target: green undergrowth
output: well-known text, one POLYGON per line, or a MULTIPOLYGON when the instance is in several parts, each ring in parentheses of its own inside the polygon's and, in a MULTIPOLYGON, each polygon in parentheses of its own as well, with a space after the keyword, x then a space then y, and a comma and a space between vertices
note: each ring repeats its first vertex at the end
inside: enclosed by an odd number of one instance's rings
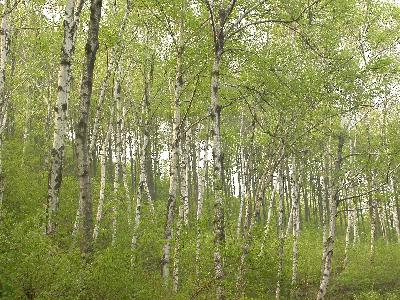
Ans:
MULTIPOLYGON (((195 262, 197 227, 195 221, 195 204, 191 203, 191 215, 189 227, 183 230, 180 258, 180 277, 179 292, 175 294, 164 282, 160 273, 166 210, 167 182, 160 182, 155 214, 150 212, 148 203, 144 202, 137 249, 132 253, 130 246, 132 232, 128 224, 127 206, 124 201, 117 202, 118 216, 116 245, 111 246, 111 186, 107 185, 104 215, 99 236, 94 246, 95 251, 89 262, 83 262, 79 252, 79 241, 71 235, 77 207, 78 185, 71 167, 64 178, 60 197, 61 201, 58 219, 58 233, 50 238, 43 235, 44 209, 46 198, 46 171, 35 167, 36 163, 27 164, 28 173, 12 167, 18 162, 19 153, 9 151, 5 166, 7 177, 7 186, 4 203, 0 218, 0 298, 5 299, 215 299, 215 283, 213 273, 213 205, 211 199, 205 199, 203 217, 199 226, 201 235, 200 265, 195 262)), ((327 299, 400 299, 400 246, 395 242, 376 241, 376 254, 370 258, 369 229, 360 227, 361 242, 350 247, 348 265, 344 269, 344 228, 338 224, 338 234, 335 244, 332 276, 328 290, 327 299)), ((278 249, 275 215, 264 246, 264 252, 260 254, 263 237, 263 224, 256 224, 251 238, 251 245, 246 261, 244 293, 242 299, 274 299, 277 279, 278 249)), ((322 242, 321 229, 311 225, 307 226, 303 224, 299 242, 299 275, 295 293, 296 299, 314 299, 319 285, 321 266, 322 242)), ((225 262, 225 286, 228 299, 240 299, 236 286, 236 282, 243 242, 242 237, 236 235, 236 222, 238 207, 238 199, 226 199, 226 243, 224 252, 225 262)), ((281 291, 283 299, 289 299, 292 264, 292 240, 289 235, 285 243, 281 291)), ((96 177, 93 181, 93 201, 96 209, 98 199, 99 181, 96 177)), ((171 255, 174 255, 175 243, 171 243, 171 255)), ((123 201, 124 197, 122 192, 118 197, 123 201)))

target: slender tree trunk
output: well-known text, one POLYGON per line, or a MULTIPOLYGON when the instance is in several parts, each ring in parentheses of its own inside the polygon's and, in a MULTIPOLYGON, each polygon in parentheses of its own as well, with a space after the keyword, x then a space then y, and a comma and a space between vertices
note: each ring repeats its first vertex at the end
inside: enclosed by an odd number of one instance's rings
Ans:
POLYGON ((178 181, 179 167, 180 133, 180 107, 181 97, 184 81, 183 83, 182 64, 182 45, 182 37, 183 23, 181 23, 180 32, 178 36, 179 46, 177 54, 175 85, 173 108, 174 112, 172 128, 171 144, 170 167, 170 173, 169 188, 167 206, 167 213, 164 234, 165 243, 163 247, 163 253, 161 263, 161 272, 166 284, 168 283, 169 273, 170 252, 174 214, 178 181))
POLYGON ((138 231, 140 225, 141 219, 141 207, 142 197, 144 193, 146 195, 149 202, 152 213, 154 214, 154 205, 151 199, 148 187, 146 178, 145 159, 145 149, 148 143, 147 137, 144 133, 142 143, 140 151, 140 167, 139 186, 137 190, 136 203, 135 215, 135 219, 132 238, 131 244, 132 250, 135 250, 137 245, 138 231))
POLYGON ((121 124, 121 140, 122 138, 121 145, 122 143, 121 159, 122 163, 121 168, 122 181, 123 183, 126 202, 127 214, 127 219, 128 227, 131 228, 132 220, 132 206, 131 195, 128 182, 127 167, 127 148, 131 146, 130 145, 128 146, 129 141, 128 143, 127 137, 128 133, 125 128, 126 110, 125 106, 123 109, 121 124))
POLYGON ((383 238, 386 242, 387 243, 389 242, 388 238, 387 229, 387 224, 386 215, 384 209, 385 203, 382 203, 382 205, 377 207, 377 214, 378 214, 381 227, 382 236, 383 238), (383 208, 382 206, 383 204, 383 208))
POLYGON ((6 126, 7 116, 7 101, 5 93, 6 73, 7 60, 8 56, 9 48, 9 31, 8 16, 10 12, 8 11, 9 7, 9 0, 5 0, 3 7, 3 13, 1 23, 1 27, 0 38, 1 42, 0 65, 0 212, 1 214, 4 194, 5 180, 4 181, 3 166, 2 156, 3 144, 3 134, 6 126))
POLYGON ((121 98, 120 69, 116 75, 114 83, 114 106, 116 110, 114 125, 115 147, 114 181, 113 186, 112 212, 112 240, 111 242, 113 246, 115 245, 117 232, 118 206, 119 200, 119 190, 121 170, 122 163, 121 160, 121 153, 122 147, 121 132, 122 121, 121 108, 121 98))
POLYGON ((216 294, 217 299, 225 299, 225 292, 223 287, 224 273, 224 264, 222 254, 225 241, 224 215, 223 194, 223 177, 222 173, 223 163, 222 149, 220 128, 221 118, 221 106, 218 97, 220 74, 222 51, 223 53, 224 40, 223 29, 220 28, 216 37, 215 44, 215 53, 211 79, 211 110, 210 114, 212 122, 213 155, 213 161, 214 167, 213 174, 214 196, 215 200, 214 231, 215 239, 214 260, 215 276, 217 289, 216 294))
POLYGON ((296 298, 296 293, 298 277, 298 243, 300 232, 299 208, 300 202, 300 189, 296 159, 293 155, 293 160, 292 164, 293 170, 293 196, 292 198, 293 204, 293 255, 292 269, 291 290, 291 298, 294 299, 296 298))
MULTIPOLYGON (((350 239, 351 229, 354 225, 353 224, 353 216, 352 211, 351 211, 347 211, 347 222, 345 240, 345 249, 344 254, 343 267, 346 268, 348 263, 348 254, 350 243, 350 239)), ((350 204, 351 200, 348 200, 347 202, 348 206, 348 210, 350 209, 350 204)))
MULTIPOLYGON (((344 267, 345 268, 347 267, 348 261, 348 254, 350 243, 350 237, 352 227, 353 229, 353 242, 354 244, 357 238, 357 231, 356 216, 355 212, 354 201, 351 199, 347 199, 346 203, 347 205, 347 224, 345 242, 345 256, 343 261, 344 267)), ((354 143, 353 139, 350 139, 349 143, 350 149, 350 163, 352 167, 354 163, 354 143)), ((350 189, 352 193, 354 193, 353 184, 352 182, 351 184, 351 188, 350 189)))
MULTIPOLYGON (((373 197, 373 192, 368 192, 368 199, 369 208, 370 226, 370 254, 371 260, 374 258, 375 250, 376 226, 376 202, 373 197)), ((372 175, 369 175, 367 179, 367 185, 368 191, 370 191, 371 191, 372 187, 372 175)))
POLYGON ((310 215, 309 200, 307 186, 307 175, 305 174, 301 177, 303 177, 303 193, 304 205, 304 209, 305 223, 309 223, 310 221, 310 215))
POLYGON ((26 104, 25 117, 24 127, 23 136, 23 145, 21 162, 21 166, 22 168, 25 163, 25 158, 27 149, 29 142, 30 129, 31 119, 32 110, 31 103, 31 98, 29 97, 28 96, 26 104))
POLYGON ((193 195, 192 197, 196 202, 198 198, 198 187, 199 189, 198 178, 197 166, 198 156, 197 158, 198 153, 196 145, 196 141, 197 129, 193 129, 191 134, 190 137, 191 137, 189 146, 190 148, 190 158, 191 168, 190 166, 191 172, 191 176, 193 183, 193 195))
POLYGON ((278 223, 278 263, 277 280, 276 291, 275 293, 276 299, 280 299, 281 295, 281 285, 283 269, 283 260, 284 242, 285 238, 284 233, 284 219, 283 221, 284 215, 284 169, 282 161, 279 172, 279 200, 278 223))
POLYGON ((68 0, 66 5, 64 17, 64 33, 63 42, 61 50, 61 55, 60 68, 58 78, 58 88, 57 101, 54 110, 54 132, 52 150, 51 149, 50 167, 48 177, 47 202, 46 209, 46 234, 50 234, 55 231, 56 225, 55 214, 57 213, 59 205, 59 193, 62 182, 62 176, 64 156, 65 146, 65 140, 68 130, 68 102, 71 79, 71 67, 74 50, 76 32, 80 15, 85 0, 68 0))
POLYGON ((129 155, 130 163, 130 167, 131 181, 132 193, 135 194, 136 179, 136 172, 135 167, 136 161, 135 157, 136 153, 136 146, 134 151, 133 142, 134 138, 132 135, 134 134, 131 132, 129 132, 128 139, 129 146, 129 150, 130 156, 129 155))
POLYGON ((332 260, 334 249, 334 241, 335 239, 336 225, 337 207, 339 198, 340 188, 340 173, 342 166, 342 154, 344 143, 344 134, 342 131, 339 135, 338 140, 337 157, 335 165, 334 173, 334 177, 332 183, 332 193, 330 199, 330 208, 329 235, 326 241, 326 254, 325 259, 323 263, 324 266, 321 280, 319 290, 317 295, 317 299, 320 300, 324 299, 327 289, 329 281, 332 268, 332 260))
POLYGON ((138 232, 141 221, 142 195, 145 194, 149 203, 151 213, 154 218, 154 211, 155 213, 154 205, 149 190, 147 178, 146 167, 146 150, 148 146, 149 141, 148 136, 148 129, 147 124, 148 113, 146 108, 147 104, 143 103, 142 108, 142 118, 141 123, 143 130, 142 137, 142 141, 140 151, 139 165, 140 169, 139 182, 139 186, 137 190, 136 201, 135 217, 131 242, 131 248, 132 252, 131 261, 131 266, 134 267, 135 265, 135 252, 137 245, 138 236, 138 232))
POLYGON ((322 253, 321 274, 323 274, 324 270, 325 262, 327 251, 327 237, 328 233, 327 230, 328 230, 327 226, 328 210, 331 194, 330 179, 329 174, 330 162, 329 157, 326 157, 325 160, 323 168, 324 168, 323 185, 324 183, 324 198, 322 202, 322 242, 323 248, 322 253))
MULTIPOLYGON (((276 189, 275 185, 274 184, 270 195, 270 199, 267 216, 266 223, 264 227, 263 238, 261 245, 259 256, 260 256, 264 255, 264 251, 265 243, 266 243, 270 228, 271 218, 272 220, 272 215, 274 208, 276 189)), ((272 181, 273 184, 273 178, 271 181, 272 181)))
POLYGON ((391 211, 392 211, 394 227, 396 234, 398 243, 400 243, 400 223, 398 211, 398 200, 397 189, 396 185, 395 180, 392 176, 391 179, 391 185, 393 194, 392 199, 392 203, 393 207, 391 211))
POLYGON ((244 197, 246 206, 245 210, 245 214, 243 230, 243 238, 242 253, 239 265, 239 269, 237 273, 237 279, 236 286, 237 290, 238 298, 244 296, 244 290, 245 262, 246 257, 247 257, 250 245, 251 227, 251 198, 249 186, 249 178, 248 176, 246 187, 246 193, 244 197))
POLYGON ((151 136, 150 132, 151 128, 150 119, 150 106, 151 88, 153 79, 154 65, 154 57, 152 57, 148 63, 150 66, 146 65, 144 69, 144 92, 142 104, 142 131, 144 143, 145 148, 143 149, 144 153, 144 158, 143 165, 145 173, 146 187, 148 191, 150 206, 153 213, 154 211, 154 206, 153 202, 155 197, 154 184, 153 170, 152 166, 151 145, 151 136))
POLYGON ((100 154, 100 163, 101 167, 100 182, 100 187, 98 207, 97 211, 95 224, 93 234, 93 240, 96 241, 98 237, 99 234, 100 224, 103 217, 103 211, 105 195, 106 179, 106 168, 107 150, 111 133, 111 121, 108 127, 107 132, 102 146, 102 150, 100 154))
MULTIPOLYGON (((243 176, 244 168, 244 153, 243 144, 242 142, 238 145, 237 164, 238 181, 239 189, 239 194, 240 204, 237 223, 237 232, 236 232, 238 239, 239 237, 241 232, 242 224, 242 218, 245 199, 244 184, 244 174, 243 176)), ((239 134, 241 142, 243 139, 244 129, 244 113, 242 110, 241 116, 240 127, 240 132, 239 134)))
POLYGON ((238 179, 238 185, 239 189, 238 190, 238 194, 240 201, 239 211, 238 215, 237 224, 237 228, 236 233, 238 238, 240 237, 242 226, 243 212, 245 201, 245 191, 244 180, 243 169, 244 171, 243 164, 243 153, 242 148, 243 147, 239 146, 237 167, 238 179))
POLYGON ((83 72, 80 93, 80 114, 76 132, 77 154, 78 172, 80 191, 81 217, 82 216, 81 228, 82 232, 81 249, 82 253, 86 256, 92 252, 92 241, 93 225, 92 206, 91 187, 89 169, 89 159, 88 138, 89 136, 88 127, 93 80, 93 75, 97 49, 99 45, 98 40, 99 27, 101 15, 102 0, 91 0, 90 13, 90 18, 88 32, 88 36, 85 48, 85 55, 83 67, 83 72))
POLYGON ((182 227, 184 220, 184 209, 181 205, 179 208, 179 216, 176 233, 175 242, 174 260, 173 277, 173 290, 176 294, 178 292, 179 284, 180 283, 179 278, 179 274, 181 249, 182 245, 181 237, 182 227))
POLYGON ((204 148, 201 148, 203 144, 199 145, 199 152, 197 156, 199 158, 198 167, 199 168, 198 175, 198 181, 199 185, 198 192, 197 204, 196 221, 197 230, 196 245, 196 280, 199 280, 200 261, 201 239, 201 223, 203 207, 205 187, 205 170, 206 170, 205 166, 207 158, 207 154, 206 154, 205 150, 208 146, 208 140, 206 140, 204 144, 204 148), (203 151, 203 156, 201 159, 201 154, 203 151))
POLYGON ((180 182, 181 194, 183 209, 183 217, 184 227, 188 226, 189 222, 189 188, 188 184, 189 174, 188 169, 189 171, 188 158, 187 148, 187 143, 185 131, 186 125, 181 132, 180 136, 181 140, 180 147, 180 182))
POLYGON ((89 151, 92 161, 95 157, 95 150, 97 137, 100 124, 102 109, 103 109, 106 92, 108 85, 109 79, 117 66, 120 58, 121 52, 121 44, 122 36, 125 30, 129 15, 131 11, 132 1, 128 0, 127 3, 127 8, 124 15, 119 28, 117 39, 117 43, 113 47, 111 51, 111 56, 107 68, 106 73, 104 77, 101 85, 99 98, 97 102, 94 120, 93 123, 89 151))

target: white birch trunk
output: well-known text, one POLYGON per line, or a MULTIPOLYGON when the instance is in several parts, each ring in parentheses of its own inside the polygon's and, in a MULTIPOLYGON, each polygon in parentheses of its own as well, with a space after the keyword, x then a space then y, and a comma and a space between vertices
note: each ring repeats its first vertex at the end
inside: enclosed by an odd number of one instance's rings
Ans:
POLYGON ((131 242, 132 255, 131 260, 131 266, 134 267, 135 263, 135 252, 137 244, 138 236, 138 232, 141 221, 142 195, 145 194, 149 202, 151 211, 154 217, 154 205, 151 199, 147 183, 146 175, 145 160, 145 156, 146 148, 148 144, 148 138, 147 134, 143 134, 142 139, 142 143, 140 151, 140 157, 139 161, 140 167, 139 186, 137 190, 136 200, 135 217, 131 242))
POLYGON ((189 169, 188 160, 188 151, 185 131, 187 130, 185 125, 181 134, 180 153, 180 159, 181 157, 180 164, 180 189, 181 197, 183 208, 183 217, 184 227, 188 226, 189 222, 189 198, 188 191, 189 193, 188 184, 188 174, 189 176, 188 167, 189 169))
POLYGON ((291 291, 291 298, 295 298, 295 292, 297 288, 298 270, 298 243, 300 232, 300 220, 299 216, 300 194, 300 189, 298 171, 297 166, 296 159, 293 155, 292 165, 293 163, 293 191, 292 189, 293 197, 292 195, 293 207, 292 209, 293 213, 293 251, 292 268, 291 291))
POLYGON ((184 209, 181 205, 179 208, 179 216, 176 233, 175 240, 174 262, 173 275, 173 290, 176 294, 178 292, 179 284, 179 275, 180 261, 181 243, 181 238, 182 224, 184 221, 184 209))
MULTIPOLYGON (((164 235, 165 243, 163 247, 163 253, 161 263, 161 270, 166 286, 168 283, 169 273, 170 251, 171 244, 174 214, 178 181, 179 163, 180 137, 180 110, 181 96, 183 87, 182 66, 182 38, 181 36, 182 32, 179 33, 178 38, 180 48, 178 50, 177 54, 176 71, 174 95, 173 108, 174 113, 173 118, 171 142, 170 167, 170 173, 169 188, 167 206, 167 215, 164 235)), ((182 31, 182 22, 180 30, 182 31)))
POLYGON ((117 206, 119 202, 119 191, 121 168, 121 149, 122 145, 121 136, 121 127, 122 123, 121 106, 121 100, 120 69, 116 75, 114 89, 114 106, 116 109, 116 118, 114 123, 115 147, 115 157, 116 161, 114 165, 114 173, 113 194, 112 207, 111 205, 112 213, 112 245, 114 246, 116 241, 117 229, 117 221, 118 215, 117 206))
MULTIPOLYGON (((244 167, 244 159, 243 146, 242 142, 241 142, 239 146, 238 157, 238 165, 237 163, 238 171, 237 169, 238 174, 239 196, 240 200, 240 204, 238 217, 237 224, 237 230, 236 232, 238 239, 240 236, 242 225, 242 218, 245 199, 245 193, 244 188, 245 190, 244 181, 244 173, 243 175, 244 167)), ((244 114, 242 110, 240 125, 240 134, 239 132, 240 140, 242 141, 244 132, 244 114)))
POLYGON ((71 79, 71 67, 77 28, 79 21, 80 14, 85 0, 68 0, 66 5, 64 19, 64 34, 61 55, 60 68, 58 78, 58 88, 57 101, 54 110, 54 130, 53 143, 51 152, 50 167, 48 177, 48 187, 46 213, 46 234, 50 234, 54 232, 56 227, 54 216, 58 210, 59 204, 59 193, 62 181, 62 175, 65 145, 65 140, 68 130, 68 102, 71 79))
POLYGON ((208 138, 205 142, 204 149, 202 146, 202 142, 199 146, 198 156, 198 182, 199 186, 198 191, 197 207, 196 218, 197 233, 196 242, 196 280, 200 279, 199 278, 200 270, 200 263, 201 241, 201 230, 200 225, 202 217, 203 205, 204 201, 205 183, 205 172, 206 168, 205 168, 207 157, 206 149, 208 148, 208 138), (203 156, 200 155, 203 153, 203 156))
POLYGON ((269 205, 268 210, 266 223, 264 227, 263 238, 260 249, 259 256, 259 257, 264 255, 264 249, 265 245, 268 235, 273 212, 275 199, 276 189, 275 185, 274 184, 271 192, 269 205))
POLYGON ((319 289, 317 296, 317 300, 324 300, 329 281, 332 268, 332 260, 334 249, 334 241, 335 239, 336 227, 337 207, 339 198, 340 186, 340 173, 342 165, 342 154, 344 143, 344 134, 340 132, 338 139, 337 157, 335 165, 333 182, 332 183, 332 194, 330 198, 330 214, 329 235, 326 242, 326 253, 325 260, 323 263, 323 271, 319 289))
POLYGON ((327 205, 331 196, 330 183, 329 172, 328 172, 330 164, 329 158, 327 156, 324 163, 324 169, 325 167, 323 179, 324 193, 324 198, 322 201, 322 243, 323 247, 322 252, 321 275, 324 271, 324 263, 326 258, 327 250, 327 234, 328 236, 327 229, 327 220, 328 210, 327 205))
POLYGON ((348 263, 348 254, 350 243, 350 239, 351 229, 353 226, 353 214, 351 210, 350 203, 352 202, 351 200, 347 200, 347 204, 349 208, 349 210, 347 213, 347 223, 345 239, 345 249, 344 254, 343 267, 346 268, 348 263))
POLYGON ((22 168, 25 163, 25 160, 26 152, 28 144, 29 134, 31 119, 32 108, 31 105, 31 97, 28 97, 27 99, 25 113, 25 119, 23 135, 23 145, 22 154, 21 166, 22 168))
POLYGON ((99 234, 100 224, 103 217, 103 211, 105 195, 106 179, 106 167, 107 155, 108 145, 110 137, 111 131, 111 124, 109 124, 105 138, 102 146, 102 150, 100 154, 100 163, 101 167, 100 182, 100 186, 99 199, 97 211, 95 224, 93 234, 93 240, 96 241, 98 237, 99 234))
POLYGON ((281 293, 281 284, 283 268, 283 261, 284 241, 285 237, 284 236, 284 226, 283 222, 284 212, 284 186, 283 163, 281 162, 279 173, 279 200, 278 223, 278 262, 277 279, 276 290, 275 295, 276 299, 280 299, 281 293))
POLYGON ((397 238, 398 243, 400 243, 400 227, 399 216, 397 213, 397 208, 395 196, 394 194, 396 191, 394 187, 394 180, 392 176, 390 181, 391 189, 393 195, 391 197, 391 208, 392 206, 391 212, 393 219, 393 223, 397 238))
POLYGON ((382 203, 383 204, 377 207, 377 212, 379 216, 380 226, 381 224, 381 230, 383 238, 387 244, 389 242, 387 234, 386 217, 386 215, 382 206, 383 205, 385 205, 382 203))

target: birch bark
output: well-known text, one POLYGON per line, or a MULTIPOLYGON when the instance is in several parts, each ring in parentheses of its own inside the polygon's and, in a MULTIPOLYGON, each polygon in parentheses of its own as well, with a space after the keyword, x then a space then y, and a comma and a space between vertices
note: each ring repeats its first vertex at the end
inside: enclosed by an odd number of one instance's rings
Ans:
POLYGON ((183 86, 182 62, 183 40, 182 35, 183 27, 183 23, 181 23, 180 32, 178 36, 178 43, 177 56, 175 80, 175 85, 173 107, 174 112, 173 117, 171 144, 170 169, 169 192, 168 191, 167 211, 166 222, 164 234, 165 243, 163 247, 163 253, 161 263, 161 268, 162 276, 167 284, 169 276, 170 246, 172 236, 172 230, 176 198, 179 168, 179 154, 180 146, 179 148, 180 140, 180 105, 183 86))
POLYGON ((198 192, 197 204, 196 221, 197 230, 196 245, 196 278, 198 281, 200 272, 200 262, 201 240, 201 224, 203 207, 205 187, 205 172, 206 168, 205 168, 207 157, 206 150, 204 150, 208 148, 208 138, 205 142, 203 147, 201 142, 199 146, 199 151, 197 157, 199 158, 198 165, 198 181, 199 185, 198 192), (201 155, 203 151, 203 156, 201 155))
POLYGON ((109 123, 107 131, 106 136, 102 145, 102 150, 100 154, 100 163, 101 167, 100 182, 100 187, 98 207, 96 216, 96 220, 93 233, 93 240, 96 241, 98 237, 99 234, 100 224, 103 217, 103 211, 105 195, 106 179, 106 168, 107 150, 111 132, 111 123, 109 123))
POLYGON ((116 110, 114 125, 115 145, 115 157, 116 161, 114 165, 114 179, 113 188, 112 211, 112 245, 115 245, 117 232, 118 204, 120 179, 122 162, 121 161, 121 147, 122 149, 121 132, 122 119, 121 110, 121 86, 120 81, 121 79, 119 70, 116 75, 114 87, 114 106, 116 110))
POLYGON ((334 249, 334 244, 336 229, 337 205, 338 205, 340 189, 340 174, 342 166, 342 155, 344 143, 344 133, 340 132, 338 138, 337 156, 335 164, 334 175, 332 182, 332 193, 330 199, 330 210, 329 231, 329 235, 326 241, 326 254, 325 258, 323 262, 323 270, 319 290, 317 294, 317 300, 323 300, 325 296, 330 277, 330 275, 332 268, 332 260, 334 249))
POLYGON ((296 293, 298 274, 298 244, 300 232, 299 206, 300 204, 300 191, 298 171, 296 162, 296 158, 293 156, 292 164, 293 170, 293 195, 292 199, 293 203, 293 251, 292 268, 291 291, 291 298, 296 298, 295 291, 296 293))
POLYGON ((281 161, 281 165, 279 171, 279 199, 278 222, 278 263, 277 280, 276 291, 275 293, 276 299, 280 299, 281 295, 281 284, 283 268, 283 262, 284 240, 284 219, 283 221, 284 215, 284 175, 283 164, 281 161))
POLYGON ((175 244, 174 259, 173 280, 173 290, 176 294, 178 292, 179 284, 179 278, 180 258, 180 254, 182 245, 181 236, 182 227, 184 220, 184 209, 181 205, 179 208, 179 216, 176 233, 175 244))
POLYGON ((59 193, 62 182, 62 176, 65 144, 65 140, 68 130, 68 102, 71 79, 71 67, 75 46, 76 32, 79 21, 81 11, 85 0, 68 0, 65 8, 64 19, 64 31, 63 42, 61 50, 61 55, 60 68, 58 78, 58 84, 57 101, 54 110, 54 128, 53 143, 51 152, 50 165, 48 177, 47 202, 46 209, 46 234, 50 234, 54 232, 56 228, 55 214, 57 213, 59 205, 59 193))
POLYGON ((180 154, 181 158, 180 163, 180 180, 181 196, 183 208, 183 217, 184 227, 188 226, 189 222, 189 188, 188 184, 189 174, 188 155, 187 138, 185 133, 186 129, 185 125, 180 135, 181 139, 180 146, 180 154))

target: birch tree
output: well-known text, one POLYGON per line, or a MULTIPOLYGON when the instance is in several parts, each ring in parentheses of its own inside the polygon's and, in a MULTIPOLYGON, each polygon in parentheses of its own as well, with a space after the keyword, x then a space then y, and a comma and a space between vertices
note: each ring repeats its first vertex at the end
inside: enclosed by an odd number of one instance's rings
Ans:
POLYGON ((77 157, 80 194, 80 213, 82 220, 80 227, 82 232, 81 247, 82 253, 86 256, 90 255, 92 251, 93 229, 92 202, 89 168, 89 155, 88 142, 89 134, 88 127, 91 97, 92 93, 94 67, 96 58, 96 54, 99 46, 98 38, 101 15, 102 0, 91 0, 90 11, 90 18, 87 39, 85 49, 85 53, 80 91, 80 113, 77 125, 76 134, 77 157))
MULTIPOLYGON (((166 225, 165 226, 164 235, 165 243, 163 247, 163 253, 161 262, 162 270, 162 276, 167 284, 169 274, 170 248, 175 206, 178 183, 179 167, 180 142, 181 124, 180 109, 182 92, 184 84, 183 79, 183 52, 184 40, 183 36, 184 32, 184 25, 183 12, 181 17, 179 31, 176 38, 177 48, 175 83, 173 105, 172 104, 173 114, 172 126, 170 165, 170 172, 168 196, 167 207, 166 225)), ((182 11, 185 10, 183 6, 182 11)))
POLYGON ((8 16, 10 12, 8 11, 9 7, 9 1, 5 0, 4 5, 1 23, 1 42, 0 65, 0 213, 1 213, 4 194, 5 181, 3 171, 2 150, 3 152, 3 132, 4 132, 7 120, 7 102, 5 90, 7 58, 8 58, 9 46, 8 16))
POLYGON ((335 240, 336 228, 337 208, 339 199, 340 187, 341 172, 343 157, 343 148, 345 140, 343 129, 338 135, 338 139, 337 154, 336 158, 333 178, 332 183, 332 193, 330 198, 329 223, 329 234, 326 241, 325 252, 323 263, 323 270, 319 290, 317 294, 317 299, 324 299, 329 281, 332 268, 332 260, 334 249, 334 242, 335 240))
POLYGON ((54 131, 50 162, 50 168, 48 176, 47 202, 46 211, 46 234, 54 233, 56 225, 55 214, 57 213, 59 205, 59 194, 62 181, 63 164, 64 160, 65 145, 65 141, 68 130, 68 120, 67 122, 70 89, 71 81, 71 68, 75 45, 76 34, 82 9, 84 4, 84 0, 68 0, 65 9, 63 27, 64 25, 64 33, 61 51, 61 57, 58 81, 57 100, 54 109, 54 131))

